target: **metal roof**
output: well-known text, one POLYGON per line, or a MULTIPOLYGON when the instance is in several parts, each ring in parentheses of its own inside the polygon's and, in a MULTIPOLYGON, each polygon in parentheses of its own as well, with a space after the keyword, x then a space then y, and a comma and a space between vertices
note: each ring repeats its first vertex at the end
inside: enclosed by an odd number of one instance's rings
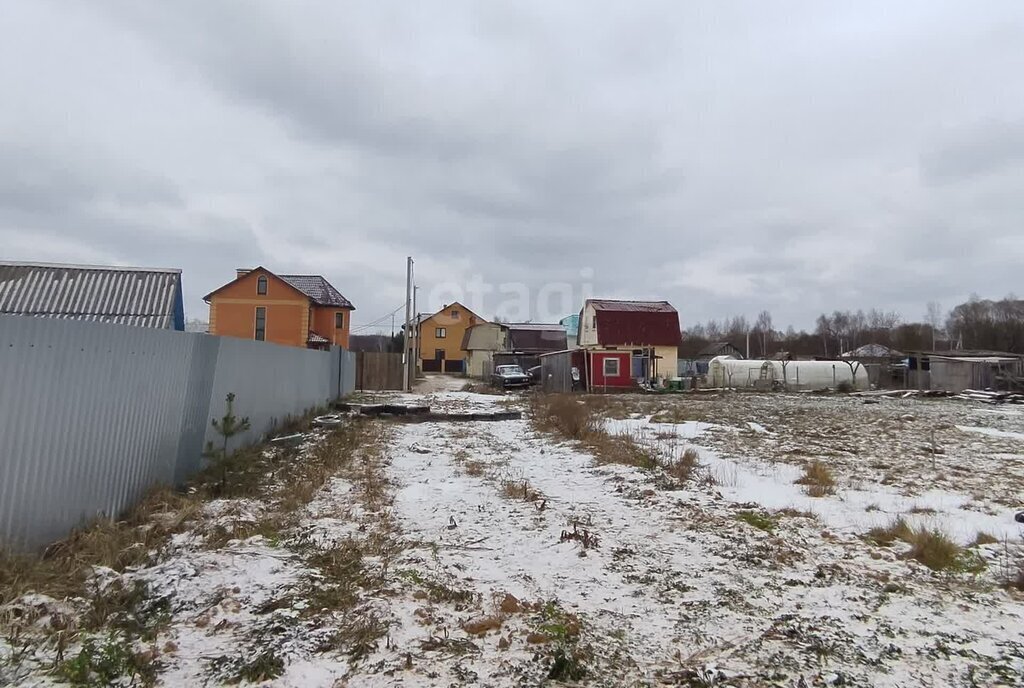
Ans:
POLYGON ((600 299, 589 299, 585 304, 594 306, 597 323, 597 340, 599 345, 675 346, 679 345, 681 339, 678 314, 675 308, 665 301, 620 301, 600 299))
POLYGON ((345 308, 354 310, 354 306, 323 277, 319 275, 283 275, 276 275, 306 295, 317 305, 345 308))
POLYGON ((543 352, 561 350, 567 347, 567 337, 564 328, 557 324, 508 324, 509 342, 508 346, 511 351, 543 352))
POLYGON ((676 313, 676 309, 666 301, 610 300, 612 299, 588 299, 587 304, 592 305, 596 311, 641 312, 676 313))
POLYGON ((180 308, 181 293, 180 289, 181 271, 177 269, 161 269, 0 261, 0 313, 9 314, 82 320, 167 329, 176 329, 176 309, 180 308))

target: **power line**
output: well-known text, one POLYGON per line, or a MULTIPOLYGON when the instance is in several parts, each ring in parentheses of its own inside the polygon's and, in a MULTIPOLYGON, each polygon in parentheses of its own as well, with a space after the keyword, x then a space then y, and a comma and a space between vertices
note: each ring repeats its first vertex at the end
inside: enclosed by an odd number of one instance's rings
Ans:
POLYGON ((380 317, 364 325, 352 329, 350 333, 355 333, 376 327, 383 324, 392 317, 392 315, 404 308, 405 304, 401 304, 401 305, 380 317))

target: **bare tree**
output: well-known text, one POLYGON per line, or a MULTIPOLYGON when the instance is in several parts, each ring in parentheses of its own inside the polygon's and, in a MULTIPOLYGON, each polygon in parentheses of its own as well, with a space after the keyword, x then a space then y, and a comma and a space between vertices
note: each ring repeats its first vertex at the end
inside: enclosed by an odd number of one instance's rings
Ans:
POLYGON ((940 303, 936 301, 931 301, 927 303, 926 309, 925 320, 931 328, 931 338, 932 342, 931 347, 935 351, 936 343, 936 335, 942 325, 943 319, 942 309, 940 303))
POLYGON ((768 358, 768 345, 772 337, 773 329, 772 316, 768 310, 762 310, 759 314, 757 318, 755 327, 759 335, 761 342, 761 347, 762 357, 768 358))

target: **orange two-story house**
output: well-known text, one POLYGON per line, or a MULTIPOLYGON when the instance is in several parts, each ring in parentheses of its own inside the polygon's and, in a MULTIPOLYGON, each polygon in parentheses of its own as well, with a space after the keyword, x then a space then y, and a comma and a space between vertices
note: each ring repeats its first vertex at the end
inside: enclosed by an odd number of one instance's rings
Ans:
POLYGON ((251 269, 238 269, 234 280, 207 295, 204 299, 210 305, 209 330, 210 334, 266 341, 285 345, 318 349, 327 349, 334 345, 348 348, 351 316, 354 306, 323 277, 318 275, 278 275, 262 267, 251 269))
POLYGON ((426 372, 465 372, 465 351, 461 348, 466 330, 474 325, 487 322, 461 304, 456 302, 445 306, 434 314, 419 316, 418 323, 419 355, 421 362, 421 369, 426 372))

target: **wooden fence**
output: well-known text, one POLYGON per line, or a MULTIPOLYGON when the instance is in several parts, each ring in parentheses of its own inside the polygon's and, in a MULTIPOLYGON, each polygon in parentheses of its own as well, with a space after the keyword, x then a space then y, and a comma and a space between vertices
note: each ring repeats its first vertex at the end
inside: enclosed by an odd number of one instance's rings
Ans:
POLYGON ((401 353, 365 352, 357 352, 356 364, 355 388, 362 391, 367 390, 401 390, 403 386, 403 362, 401 353))

